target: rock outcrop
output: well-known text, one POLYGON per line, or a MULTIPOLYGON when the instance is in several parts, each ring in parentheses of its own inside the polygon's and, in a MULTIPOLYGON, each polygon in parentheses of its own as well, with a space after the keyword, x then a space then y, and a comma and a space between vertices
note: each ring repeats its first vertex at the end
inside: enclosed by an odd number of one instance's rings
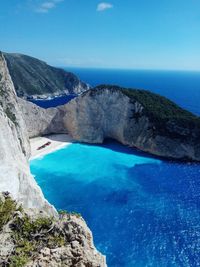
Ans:
POLYGON ((86 90, 90 87, 83 82, 79 80, 77 76, 70 72, 65 71, 65 70, 53 67, 48 65, 44 62, 35 58, 21 54, 17 54, 3 53, 4 56, 7 62, 8 67, 17 95, 26 99, 27 97, 40 98, 44 98, 51 97, 57 95, 74 94, 78 94, 86 90))
POLYGON ((38 106, 28 101, 18 98, 19 105, 23 115, 24 120, 26 123, 26 130, 27 128, 29 138, 56 133, 67 133, 67 129, 64 128, 63 120, 64 112, 64 111, 59 110, 59 113, 57 108, 49 108, 48 110, 41 108, 38 106))
POLYGON ((107 138, 113 138, 121 143, 161 157, 185 160, 200 160, 200 119, 189 112, 182 109, 167 99, 158 95, 146 91, 138 90, 130 90, 121 88, 114 86, 101 86, 95 89, 90 90, 67 104, 61 109, 65 114, 63 120, 64 126, 74 139, 79 141, 91 143, 101 143, 107 138))
POLYGON ((161 157, 183 160, 189 160, 200 161, 200 119, 189 112, 182 109, 169 100, 165 98, 147 91, 139 90, 124 89, 114 86, 99 86, 101 87, 89 90, 71 101, 67 104, 57 108, 44 110, 32 104, 22 103, 23 114, 25 114, 25 118, 30 134, 34 132, 34 137, 41 134, 62 133, 69 133, 76 141, 91 143, 101 143, 107 138, 115 139, 121 143, 161 157), (32 124, 28 121, 32 115, 34 117, 35 109, 37 109, 37 114, 32 124), (46 120, 42 128, 39 121, 37 123, 36 117, 46 120))
POLYGON ((32 267, 44 267, 48 266, 57 267, 77 267, 81 266, 102 267, 106 267, 105 257, 100 254, 94 247, 92 235, 85 222, 79 214, 62 212, 60 213, 58 218, 46 217, 43 215, 39 215, 30 217, 17 202, 12 200, 8 194, 2 194, 0 197, 0 240, 0 266, 11 267, 21 266, 32 267))
POLYGON ((88 266, 95 267, 106 267, 105 257, 100 254, 95 248, 93 242, 92 233, 88 228, 85 222, 81 217, 74 215, 66 215, 68 216, 63 216, 60 220, 56 222, 56 232, 63 235, 64 239, 66 239, 66 245, 61 246, 52 248, 47 246, 41 249, 39 253, 34 257, 34 259, 27 264, 26 267, 47 267, 61 267, 59 266, 74 267, 88 266))

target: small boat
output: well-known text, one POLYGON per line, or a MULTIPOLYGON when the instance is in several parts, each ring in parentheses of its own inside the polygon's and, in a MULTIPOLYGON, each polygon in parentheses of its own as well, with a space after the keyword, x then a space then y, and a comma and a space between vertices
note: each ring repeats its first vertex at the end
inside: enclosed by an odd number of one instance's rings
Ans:
POLYGON ((50 145, 52 143, 50 141, 41 146, 36 149, 39 150, 46 148, 45 147, 50 145))

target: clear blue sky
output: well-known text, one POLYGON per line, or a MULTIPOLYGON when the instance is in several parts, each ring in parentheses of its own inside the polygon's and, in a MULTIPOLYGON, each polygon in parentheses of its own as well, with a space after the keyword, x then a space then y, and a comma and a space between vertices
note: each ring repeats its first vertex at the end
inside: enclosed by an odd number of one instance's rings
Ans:
POLYGON ((88 0, 1 0, 0 5, 0 49, 9 52, 19 52, 34 56, 44 60, 53 65, 87 67, 162 69, 177 69, 200 70, 200 0, 112 0, 108 1, 88 0))

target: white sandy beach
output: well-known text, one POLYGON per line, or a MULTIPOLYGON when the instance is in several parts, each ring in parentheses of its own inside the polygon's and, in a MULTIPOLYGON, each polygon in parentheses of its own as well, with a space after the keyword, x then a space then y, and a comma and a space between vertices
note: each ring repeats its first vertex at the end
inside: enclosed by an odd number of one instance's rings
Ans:
POLYGON ((71 144, 73 141, 70 135, 64 134, 55 134, 51 135, 48 135, 48 136, 32 138, 30 139, 31 149, 31 160, 35 158, 40 157, 59 149, 71 144), (42 150, 38 150, 38 146, 39 147, 47 143, 48 142, 50 142, 50 145, 46 146, 47 147, 40 149, 42 150))

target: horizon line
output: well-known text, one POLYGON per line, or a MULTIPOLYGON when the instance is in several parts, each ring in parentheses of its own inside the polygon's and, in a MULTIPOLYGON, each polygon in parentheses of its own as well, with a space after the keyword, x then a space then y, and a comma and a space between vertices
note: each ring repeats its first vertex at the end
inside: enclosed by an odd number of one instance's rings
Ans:
MULTIPOLYGON (((58 68, 66 68, 83 69, 93 69, 112 70, 129 71, 161 71, 184 72, 200 72, 200 69, 171 69, 165 68, 167 69, 161 68, 162 69, 156 68, 135 68, 117 67, 113 67, 89 66, 74 66, 72 65, 64 66, 56 64, 52 66, 54 66, 58 68)), ((52 64, 47 63, 47 64, 52 65, 52 64)))

